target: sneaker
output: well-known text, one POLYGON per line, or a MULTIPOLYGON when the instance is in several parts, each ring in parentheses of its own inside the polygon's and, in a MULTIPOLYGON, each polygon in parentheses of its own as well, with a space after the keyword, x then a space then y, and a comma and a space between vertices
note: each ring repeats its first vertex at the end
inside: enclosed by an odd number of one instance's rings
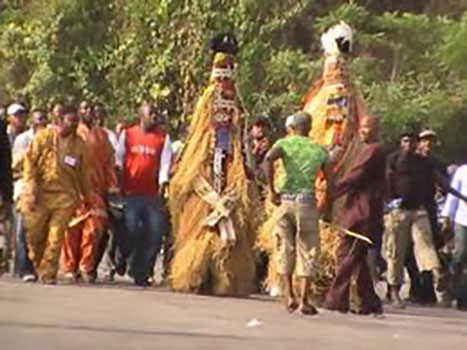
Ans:
POLYGON ((27 283, 31 283, 36 282, 36 278, 37 279, 35 275, 33 274, 27 274, 22 277, 23 282, 27 283))
POLYGON ((82 281, 86 284, 95 284, 96 282, 96 274, 92 272, 88 273, 84 273, 84 271, 81 275, 82 281))
POLYGON ((78 281, 78 277, 76 273, 70 272, 68 272, 64 274, 64 277, 65 283, 70 284, 76 284, 78 281))
POLYGON ((135 278, 134 283, 136 286, 145 287, 149 287, 150 285, 149 281, 146 279, 136 279, 135 278))
POLYGON ((105 280, 111 283, 113 283, 115 282, 115 278, 116 270, 114 269, 110 269, 105 275, 105 280))

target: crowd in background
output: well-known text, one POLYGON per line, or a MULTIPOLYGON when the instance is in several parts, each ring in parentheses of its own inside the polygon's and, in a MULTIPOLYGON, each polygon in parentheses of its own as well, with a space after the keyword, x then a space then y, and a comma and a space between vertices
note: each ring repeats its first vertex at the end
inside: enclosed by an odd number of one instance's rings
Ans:
MULTIPOLYGON (((170 219, 165 202, 174 163, 183 147, 183 140, 172 143, 167 118, 156 105, 146 102, 140 108, 135 122, 130 125, 120 118, 113 131, 107 127, 106 112, 104 105, 83 101, 78 108, 57 104, 49 111, 37 109, 30 111, 21 103, 14 103, 2 110, 0 125, 0 168, 3 250, 3 269, 7 269, 9 260, 14 258, 13 274, 28 282, 38 281, 55 285, 60 265, 64 280, 70 283, 96 283, 100 263, 104 260, 108 279, 113 281, 115 274, 129 275, 137 286, 148 286, 153 282, 154 268, 159 252, 163 249, 167 268, 170 258, 170 219)), ((467 165, 446 167, 434 154, 437 138, 436 133, 429 129, 420 131, 407 129, 401 132, 397 149, 390 152, 385 147, 383 161, 375 168, 368 168, 369 159, 376 156, 374 152, 361 162, 363 182, 370 183, 377 178, 385 183, 385 195, 377 200, 385 212, 380 214, 384 220, 373 226, 372 246, 354 250, 353 261, 340 261, 342 281, 335 281, 333 295, 326 300, 330 309, 341 309, 332 300, 347 295, 353 270, 356 265, 365 267, 362 257, 369 260, 373 282, 384 279, 388 282, 388 298, 398 307, 405 306, 400 294, 406 268, 410 278, 410 298, 412 302, 450 304, 454 298, 459 308, 467 309, 467 165)), ((268 180, 263 171, 264 162, 273 145, 273 130, 267 117, 257 117, 252 124, 248 135, 253 159, 252 175, 264 190, 268 180)), ((290 117, 285 124, 288 134, 296 134, 303 125, 299 118, 290 117)), ((346 247, 345 260, 354 248, 346 247)), ((288 147, 286 142, 281 142, 282 147, 288 147)))

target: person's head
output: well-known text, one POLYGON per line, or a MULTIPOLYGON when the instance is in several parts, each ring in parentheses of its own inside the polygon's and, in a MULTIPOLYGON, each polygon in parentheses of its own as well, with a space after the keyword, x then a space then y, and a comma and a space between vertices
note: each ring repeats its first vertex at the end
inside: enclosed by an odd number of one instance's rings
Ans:
POLYGON ((409 152, 415 152, 417 144, 417 136, 415 132, 408 130, 407 131, 403 131, 400 135, 399 140, 399 146, 401 150, 409 152))
POLYGON ((94 121, 94 118, 93 107, 89 100, 84 100, 80 103, 79 108, 79 116, 84 123, 88 125, 92 125, 94 121))
POLYGON ((436 144, 437 137, 436 133, 432 130, 424 130, 419 134, 418 139, 418 151, 422 156, 429 157, 433 153, 435 142, 436 144))
POLYGON ((144 130, 146 131, 150 131, 157 127, 160 122, 160 117, 156 110, 155 105, 149 102, 144 102, 140 108, 139 112, 139 116, 141 120, 141 124, 144 130))
POLYGON ((63 116, 64 111, 64 107, 66 107, 61 103, 56 103, 53 107, 51 113, 53 117, 59 117, 59 118, 63 116))
POLYGON ((269 122, 267 118, 263 116, 260 116, 255 119, 252 125, 251 131, 251 135, 254 140, 260 140, 267 136, 270 126, 269 122))
POLYGON ((79 123, 79 119, 77 111, 75 107, 71 106, 65 106, 63 112, 62 116, 56 120, 56 125, 58 132, 61 137, 66 137, 75 134, 79 123))
POLYGON ((288 136, 292 136, 294 133, 293 120, 294 122, 294 115, 291 115, 286 118, 285 127, 287 135, 288 136))
POLYGON ((377 141, 379 126, 379 121, 377 117, 367 115, 362 118, 359 124, 359 136, 361 141, 365 143, 369 143, 377 141))
POLYGON ((117 123, 115 127, 115 131, 117 138, 121 135, 121 134, 127 127, 127 121, 126 123, 125 117, 119 117, 117 123))
POLYGON ((48 120, 47 115, 43 110, 37 109, 32 112, 32 126, 34 130, 38 130, 46 127, 48 123, 48 120))
POLYGON ((107 115, 106 111, 104 107, 101 103, 98 103, 94 105, 94 116, 96 124, 97 125, 101 127, 104 127, 105 123, 105 118, 106 120, 107 115))
POLYGON ((312 124, 312 120, 311 115, 304 111, 298 111, 298 112, 294 114, 293 119, 292 126, 296 134, 302 136, 308 136, 311 129, 312 124))
POLYGON ((10 105, 7 110, 8 119, 11 126, 16 133, 19 133, 25 130, 26 126, 26 121, 28 113, 26 108, 22 105, 17 103, 13 103, 15 104, 10 105))

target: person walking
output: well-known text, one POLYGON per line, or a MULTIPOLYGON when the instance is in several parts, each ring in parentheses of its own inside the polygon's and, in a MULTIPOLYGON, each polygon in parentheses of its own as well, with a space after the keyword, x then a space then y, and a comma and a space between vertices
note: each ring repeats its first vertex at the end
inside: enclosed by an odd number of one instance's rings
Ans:
POLYGON ((24 166, 25 194, 22 198, 21 211, 24 216, 24 221, 27 234, 29 257, 33 263, 40 282, 47 284, 56 284, 60 253, 62 248, 64 234, 72 216, 79 204, 84 202, 87 206, 91 201, 91 187, 89 178, 88 150, 84 142, 76 133, 79 120, 76 110, 72 107, 66 107, 63 116, 56 120, 56 125, 39 131, 29 147, 25 157, 24 166))
POLYGON ((13 200, 13 188, 12 165, 12 159, 11 148, 7 132, 7 127, 4 119, 0 117, 0 238, 3 242, 0 242, 0 275, 8 270, 8 255, 7 257, 9 240, 7 237, 8 233, 6 227, 6 221, 8 220, 13 200))
POLYGON ((117 149, 117 165, 121 173, 120 179, 121 191, 125 199, 125 213, 126 235, 123 249, 123 255, 129 258, 129 275, 133 278, 136 285, 143 286, 149 286, 149 280, 153 274, 151 269, 160 249, 164 232, 167 226, 163 201, 163 195, 168 184, 172 157, 172 153, 170 136, 159 128, 160 117, 157 112, 155 106, 150 103, 146 102, 140 108, 141 123, 124 131, 120 137, 117 149))
POLYGON ((86 143, 89 161, 89 172, 91 184, 91 199, 89 207, 80 206, 77 210, 65 235, 65 242, 63 248, 63 268, 68 282, 75 283, 80 277, 84 283, 94 283, 97 277, 97 271, 96 260, 100 241, 107 226, 107 212, 106 197, 108 192, 116 187, 116 179, 114 151, 107 134, 96 122, 92 107, 87 101, 83 101, 80 106, 80 123, 77 129, 77 135, 86 143))
POLYGON ((14 221, 14 232, 16 236, 16 244, 14 269, 16 274, 26 282, 34 281, 36 278, 33 265, 28 256, 28 251, 23 219, 19 206, 24 190, 25 185, 23 177, 24 159, 28 148, 37 132, 45 128, 48 123, 47 115, 41 110, 34 110, 32 113, 32 125, 30 129, 16 137, 13 147, 13 168, 15 181, 14 186, 14 201, 17 206, 13 211, 14 221))
POLYGON ((388 266, 387 276, 390 296, 396 307, 405 307, 399 295, 399 291, 403 283, 403 273, 404 263, 412 242, 417 266, 419 271, 431 271, 433 275, 433 282, 439 301, 443 301, 443 290, 441 266, 436 250, 429 216, 426 206, 426 200, 432 192, 434 183, 438 183, 443 189, 464 200, 467 198, 451 187, 448 182, 433 165, 429 159, 416 153, 416 148, 418 137, 415 133, 403 135, 401 139, 401 149, 391 154, 388 159, 388 167, 387 171, 390 205, 391 209, 385 218, 385 233, 386 255, 388 266))
POLYGON ((351 150, 357 154, 356 161, 334 184, 331 196, 336 199, 346 194, 345 201, 336 218, 337 223, 344 229, 351 231, 363 236, 366 240, 343 234, 340 238, 337 250, 338 267, 336 276, 329 291, 324 305, 327 309, 340 311, 345 313, 349 311, 349 294, 352 276, 355 276, 356 288, 360 303, 359 314, 381 314, 383 311, 381 302, 374 289, 373 282, 368 263, 368 250, 371 245, 380 240, 383 232, 383 211, 386 192, 386 179, 385 175, 386 153, 383 146, 377 142, 378 121, 375 117, 366 116, 360 121, 359 132, 360 140, 351 146, 351 150))
MULTIPOLYGON (((449 193, 441 215, 444 218, 443 231, 446 231, 453 226, 454 232, 454 249, 450 266, 450 271, 452 282, 452 296, 457 300, 457 309, 467 310, 467 219, 467 203, 449 193)), ((451 187, 455 189, 467 197, 467 163, 465 163, 457 169, 451 183, 451 187)))

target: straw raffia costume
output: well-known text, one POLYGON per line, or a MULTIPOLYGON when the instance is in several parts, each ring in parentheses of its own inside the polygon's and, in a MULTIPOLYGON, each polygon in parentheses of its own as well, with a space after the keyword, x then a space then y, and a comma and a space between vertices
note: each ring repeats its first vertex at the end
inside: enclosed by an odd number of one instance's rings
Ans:
POLYGON ((234 82, 233 57, 236 51, 236 41, 231 35, 221 35, 212 40, 211 47, 215 53, 213 68, 209 84, 199 100, 191 122, 185 148, 176 167, 176 171, 170 187, 170 205, 174 229, 174 256, 171 268, 171 285, 174 290, 179 291, 221 295, 246 295, 252 290, 255 274, 255 261, 253 249, 255 238, 255 228, 258 220, 256 199, 259 197, 253 183, 247 179, 243 143, 243 126, 242 107, 239 101, 234 82))

